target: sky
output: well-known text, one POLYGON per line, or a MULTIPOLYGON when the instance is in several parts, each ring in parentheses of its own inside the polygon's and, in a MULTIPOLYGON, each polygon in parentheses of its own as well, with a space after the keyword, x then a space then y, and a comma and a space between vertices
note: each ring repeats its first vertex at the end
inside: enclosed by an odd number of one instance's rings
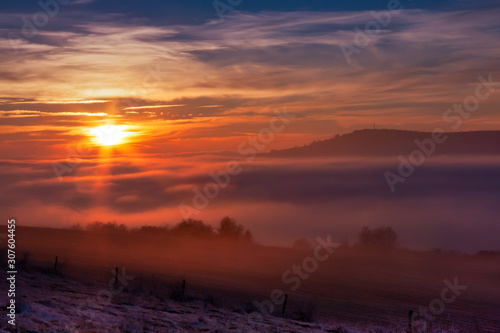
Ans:
MULTIPOLYGON (((174 223, 185 217, 179 210, 179 204, 192 205, 195 190, 213 179, 210 174, 226 171, 228 161, 240 161, 243 171, 231 179, 230 184, 194 217, 214 223, 228 213, 247 225, 261 240, 287 242, 302 235, 314 237, 331 229, 341 237, 350 238, 364 225, 402 223, 388 219, 396 210, 407 211, 425 221, 426 226, 411 221, 401 226, 401 234, 406 243, 427 248, 444 243, 451 229, 459 238, 468 235, 471 221, 452 208, 464 199, 447 195, 431 215, 420 216, 418 203, 432 204, 423 191, 399 199, 397 207, 379 186, 368 190, 357 182, 343 186, 351 196, 338 194, 340 182, 347 177, 362 178, 384 168, 374 161, 287 161, 250 160, 241 152, 260 131, 268 131, 277 115, 290 115, 287 119, 277 118, 281 128, 257 152, 291 147, 370 127, 429 131, 444 126, 443 115, 448 108, 474 94, 480 75, 500 82, 500 7, 496 1, 297 1, 161 1, 157 0, 113 2, 94 0, 23 2, 8 0, 0 3, 0 175, 3 186, 0 210, 4 215, 20 217, 26 225, 62 226, 108 219, 132 225, 174 223), (104 146, 101 137, 123 135, 119 145, 104 146), (338 179, 325 189, 324 180, 311 181, 307 175, 319 173, 326 179, 338 179), (441 227, 427 226, 435 218, 445 219, 441 227), (318 221, 313 227, 304 221, 310 217, 318 221), (253 213, 256 209, 262 213, 257 222, 253 213), (355 176, 360 167, 366 168, 362 176, 355 176), (368 212, 353 208, 362 203, 368 212), (417 230, 418 240, 411 236, 417 230)), ((492 94, 457 130, 489 130, 500 129, 499 94, 492 94)), ((481 203, 469 212, 485 215, 484 237, 491 237, 489 226, 495 218, 490 202, 474 192, 470 196, 481 203)), ((481 242, 462 240, 464 250, 476 249, 481 242)), ((449 168, 440 162, 428 168, 449 168)), ((367 181, 377 185, 380 179, 373 176, 367 181)), ((446 247, 457 247, 450 239, 446 247)), ((485 243, 494 247, 495 239, 485 243)))

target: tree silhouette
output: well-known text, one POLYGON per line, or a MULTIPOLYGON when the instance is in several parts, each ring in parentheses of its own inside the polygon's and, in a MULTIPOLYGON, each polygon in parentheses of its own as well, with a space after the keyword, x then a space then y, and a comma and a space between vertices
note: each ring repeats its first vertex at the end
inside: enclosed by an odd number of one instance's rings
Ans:
POLYGON ((236 220, 227 216, 223 218, 222 218, 220 222, 220 224, 218 230, 219 235, 224 236, 238 238, 242 236, 244 232, 244 227, 236 223, 236 220))
POLYGON ((235 219, 225 216, 227 217, 222 218, 220 222, 219 226, 217 230, 219 235, 226 238, 251 240, 254 238, 249 231, 245 231, 245 228, 241 225, 237 223, 235 219))
POLYGON ((253 242, 253 237, 252 233, 248 230, 247 229, 243 237, 246 242, 253 242))
POLYGON ((126 233, 129 231, 128 230, 124 224, 120 224, 120 225, 115 221, 105 223, 98 221, 94 221, 96 222, 91 223, 86 226, 86 230, 90 232, 107 233, 113 234, 120 233, 126 233))
POLYGON ((397 234, 392 227, 378 228, 374 230, 370 230, 369 227, 364 227, 359 236, 359 241, 362 246, 376 248, 383 248, 387 249, 395 247, 397 239, 397 234))
POLYGON ((213 235, 213 228, 209 225, 204 224, 203 221, 199 220, 190 219, 186 219, 181 222, 172 228, 171 232, 174 234, 183 236, 204 237, 209 237, 213 235))

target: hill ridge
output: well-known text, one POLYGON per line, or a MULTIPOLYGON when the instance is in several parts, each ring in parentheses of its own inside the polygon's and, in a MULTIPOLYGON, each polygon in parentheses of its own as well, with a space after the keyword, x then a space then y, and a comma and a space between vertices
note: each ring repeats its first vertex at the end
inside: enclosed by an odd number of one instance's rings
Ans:
POLYGON ((315 141, 306 145, 280 150, 273 150, 265 155, 269 157, 298 157, 331 156, 383 156, 406 155, 419 148, 416 141, 430 144, 428 140, 433 140, 436 148, 434 154, 439 155, 500 155, 500 130, 480 131, 443 132, 446 137, 445 142, 441 143, 434 141, 432 132, 391 129, 362 129, 320 141, 315 141))

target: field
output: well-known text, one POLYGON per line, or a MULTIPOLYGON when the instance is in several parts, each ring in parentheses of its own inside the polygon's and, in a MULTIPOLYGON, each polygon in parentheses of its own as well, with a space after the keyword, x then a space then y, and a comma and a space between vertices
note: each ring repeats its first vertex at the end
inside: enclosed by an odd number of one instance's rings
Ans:
MULTIPOLYGON (((306 332, 319 331, 342 332, 405 332, 408 328, 408 312, 413 309, 413 332, 500 332, 500 258, 495 254, 469 255, 436 251, 417 252, 401 249, 389 251, 369 251, 350 246, 332 247, 330 252, 323 248, 321 254, 323 261, 312 262, 317 244, 310 248, 286 248, 268 247, 250 243, 190 238, 165 238, 125 234, 104 234, 64 230, 20 227, 17 232, 19 274, 17 283, 19 312, 16 325, 20 332, 139 332, 200 331, 223 332, 306 332), (286 311, 282 314, 283 293, 288 295, 286 311), (459 286, 456 290, 442 291, 451 285, 459 286), (419 309, 433 307, 424 316, 419 309), (276 310, 269 315, 271 303, 276 310), (59 265, 53 266, 57 255, 59 265), (435 317, 432 312, 441 312, 435 317)), ((1 329, 10 331, 5 320, 1 329)))

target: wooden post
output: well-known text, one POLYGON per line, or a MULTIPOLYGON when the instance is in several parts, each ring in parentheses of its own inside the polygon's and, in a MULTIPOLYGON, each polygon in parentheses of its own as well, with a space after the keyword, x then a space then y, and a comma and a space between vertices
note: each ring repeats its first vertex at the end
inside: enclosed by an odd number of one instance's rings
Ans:
POLYGON ((118 283, 118 267, 116 267, 115 270, 115 285, 119 284, 118 283))
POLYGON ((58 256, 57 257, 56 255, 55 260, 54 266, 55 274, 58 274, 57 266, 58 264, 58 256))
POLYGON ((284 316, 285 314, 288 297, 288 294, 285 294, 283 306, 282 311, 282 315, 284 316))
POLYGON ((412 330, 412 324, 413 314, 413 310, 410 310, 409 313, 409 333, 410 333, 414 332, 412 330))

